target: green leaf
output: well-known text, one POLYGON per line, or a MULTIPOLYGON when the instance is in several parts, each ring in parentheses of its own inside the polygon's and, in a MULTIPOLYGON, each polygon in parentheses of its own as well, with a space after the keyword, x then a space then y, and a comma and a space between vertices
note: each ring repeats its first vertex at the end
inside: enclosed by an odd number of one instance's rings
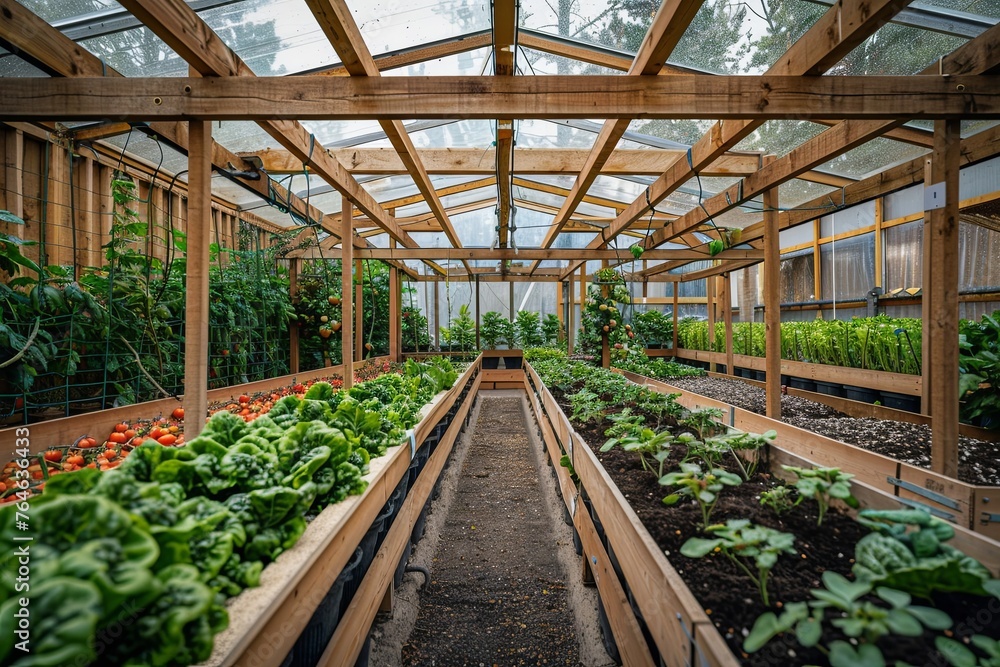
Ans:
POLYGON ((923 631, 922 625, 916 618, 905 611, 900 609, 892 609, 888 614, 885 620, 887 626, 894 634, 914 637, 922 635, 923 631))
POLYGON ((803 647, 813 647, 820 641, 822 634, 822 624, 818 618, 810 617, 799 622, 796 626, 796 638, 803 647))
POLYGON ((722 544, 723 540, 719 539, 710 540, 696 537, 693 537, 688 539, 680 549, 681 553, 686 556, 692 558, 700 558, 712 552, 714 549, 722 544))
POLYGON ((951 617, 946 613, 940 610, 930 607, 913 605, 909 607, 907 611, 913 616, 917 618, 924 626, 933 630, 945 630, 950 628, 953 622, 951 617))
POLYGON ((879 647, 869 644, 862 644, 856 649, 844 641, 835 641, 830 644, 829 660, 831 667, 885 667, 885 661, 879 647))
POLYGON ((7 210, 0 210, 0 222, 8 224, 12 224, 23 225, 25 224, 24 220, 7 210))
POLYGON ((753 653, 757 651, 765 645, 775 636, 784 630, 779 626, 777 616, 772 612, 765 612, 758 617, 755 622, 753 627, 743 643, 743 649, 748 653, 753 653))
POLYGON ((875 592, 880 598, 891 605, 895 609, 901 609, 907 607, 910 603, 912 598, 908 593, 901 591, 885 587, 878 587, 875 592))
POLYGON ((948 661, 953 667, 975 667, 978 663, 976 655, 970 649, 960 642, 950 638, 942 636, 935 637, 935 647, 948 661))

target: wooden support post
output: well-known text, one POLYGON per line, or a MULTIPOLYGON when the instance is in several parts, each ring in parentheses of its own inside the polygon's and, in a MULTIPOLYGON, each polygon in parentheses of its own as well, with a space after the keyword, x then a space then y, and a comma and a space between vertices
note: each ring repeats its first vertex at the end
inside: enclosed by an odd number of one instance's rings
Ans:
POLYGON ((79 213, 81 240, 80 248, 81 252, 81 266, 98 266, 102 264, 100 224, 96 210, 97 201, 94 175, 97 168, 94 160, 85 158, 80 161, 78 169, 78 194, 76 198, 79 213))
POLYGON ((352 349, 353 337, 353 281, 352 277, 353 259, 353 204, 346 196, 342 196, 341 236, 342 242, 341 262, 342 266, 341 276, 342 342, 343 386, 347 388, 353 387, 353 353, 352 349))
POLYGON ((49 161, 46 210, 46 229, 45 252, 48 264, 57 265, 70 265, 74 262, 73 249, 74 238, 69 211, 69 176, 68 151, 58 144, 49 143, 47 147, 49 151, 49 161))
POLYGON ((476 274, 475 283, 475 330, 476 334, 475 343, 476 350, 480 350, 482 348, 481 343, 481 333, 480 329, 481 313, 481 297, 479 276, 476 274))
POLYGON ((721 301, 723 309, 723 315, 725 327, 725 348, 727 373, 730 375, 735 375, 733 340, 733 324, 732 291, 731 274, 727 272, 722 277, 722 284, 723 284, 721 301))
POLYGON ((564 304, 565 302, 563 290, 563 285, 561 282, 556 285, 556 314, 559 320, 561 326, 565 326, 565 321, 564 304))
POLYGON ((883 239, 883 198, 879 197, 874 202, 875 209, 874 213, 875 217, 875 248, 874 271, 874 287, 883 287, 884 246, 883 239))
POLYGON ((679 305, 678 301, 679 297, 679 287, 680 283, 674 282, 672 285, 672 299, 672 349, 674 358, 676 359, 678 346, 678 309, 679 305))
POLYGON ((389 287, 390 291, 389 300, 389 356, 394 361, 400 361, 401 335, 402 294, 400 273, 396 266, 390 264, 389 273, 389 287))
POLYGON ((186 261, 187 265, 185 319, 185 368, 183 405, 185 413, 185 436, 189 441, 200 433, 204 426, 207 409, 209 339, 209 252, 211 228, 211 206, 212 148, 211 125, 210 121, 191 121, 189 125, 188 186, 188 215, 186 261))
MULTIPOLYGON (((822 280, 819 239, 821 236, 821 220, 818 218, 813 221, 813 233, 814 285, 814 296, 815 300, 822 300, 822 280)), ((746 321, 754 322, 752 309, 749 315, 749 319, 743 318, 746 321)), ((817 310, 818 317, 822 317, 822 310, 817 310)), ((744 273, 749 274, 748 270, 744 273)))
POLYGON ((571 275, 564 285, 567 297, 566 302, 567 309, 566 320, 566 349, 568 354, 573 354, 574 350, 574 326, 575 316, 574 293, 573 277, 571 275))
POLYGON ((432 283, 433 287, 433 313, 434 345, 436 349, 440 350, 440 298, 439 291, 440 282, 436 280, 432 283))
POLYGON ((5 209, 21 219, 24 215, 23 206, 23 167, 24 151, 23 132, 19 130, 7 130, 5 153, 5 209))
POLYGON ((925 213, 925 227, 929 227, 929 244, 932 248, 934 266, 929 283, 924 283, 924 293, 931 292, 930 318, 924 320, 924 335, 929 338, 929 358, 923 360, 923 367, 930 366, 934 385, 930 403, 932 419, 931 467, 933 471, 955 478, 958 472, 959 399, 958 390, 959 369, 958 330, 959 313, 958 298, 959 266, 959 175, 961 148, 960 121, 935 121, 934 143, 930 179, 926 181, 929 191, 925 195, 925 208, 929 199, 933 207, 925 213))
MULTIPOLYGON (((781 365, 780 326, 780 251, 778 197, 778 188, 772 188, 765 191, 763 196, 764 216, 764 231, 765 259, 763 263, 764 281, 765 333, 766 410, 766 416, 775 419, 781 419, 780 369, 781 365)), ((764 167, 774 160, 774 156, 765 156, 764 167)))
MULTIPOLYGON (((610 358, 609 333, 602 333, 601 338, 602 342, 601 357, 601 364, 603 368, 610 368, 610 358)), ((607 299, 609 295, 609 289, 608 285, 601 285, 601 296, 605 299, 607 299)), ((608 268, 608 260, 602 260, 602 268, 608 268)))
MULTIPOLYGON (((707 315, 707 335, 708 349, 711 353, 716 351, 715 338, 716 310, 716 301, 715 294, 717 283, 715 275, 705 279, 707 315)), ((709 372, 716 372, 717 368, 715 361, 709 361, 709 372)))
MULTIPOLYGON (((290 346, 289 367, 291 373, 295 374, 299 373, 300 361, 299 338, 299 329, 298 322, 294 322, 289 328, 289 342, 290 346)), ((301 270, 301 260, 297 258, 290 259, 289 274, 289 285, 290 299, 293 304, 297 304, 298 280, 298 276, 301 270)))
POLYGON ((365 356, 364 339, 364 322, 363 318, 364 312, 363 306, 364 296, 364 269, 362 260, 355 260, 355 274, 357 277, 357 285, 355 285, 355 302, 354 306, 355 314, 355 339, 354 360, 359 361, 363 360, 365 356))

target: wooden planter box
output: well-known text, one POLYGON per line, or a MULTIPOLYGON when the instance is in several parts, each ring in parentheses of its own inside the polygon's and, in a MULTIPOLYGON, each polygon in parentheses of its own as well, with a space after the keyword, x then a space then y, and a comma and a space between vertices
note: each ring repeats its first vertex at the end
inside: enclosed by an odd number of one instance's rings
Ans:
MULTIPOLYGON (((251 664, 257 667, 279 667, 403 476, 407 474, 411 459, 411 444, 405 443, 370 461, 369 485, 364 494, 327 507, 314 519, 298 542, 264 570, 259 587, 247 589, 227 603, 230 626, 216 637, 214 654, 204 665, 214 667, 251 664)), ((414 429, 413 445, 418 450, 444 415, 457 405, 457 413, 406 497, 383 542, 318 664, 355 664, 376 614, 380 609, 391 610, 393 573, 411 537, 413 526, 428 499, 470 411, 482 377, 478 358, 447 392, 440 393, 424 410, 425 416, 414 429), (469 388, 464 401, 457 403, 464 388, 469 388)))
POLYGON ((521 389, 524 385, 523 350, 519 349, 494 349, 482 351, 482 358, 517 358, 522 360, 522 367, 517 369, 483 369, 483 389, 521 389))
MULTIPOLYGON (((617 559, 628 587, 641 614, 649 623, 648 629, 663 662, 672 667, 692 664, 731 667, 739 664, 691 591, 649 534, 590 448, 572 429, 548 390, 529 365, 527 372, 528 395, 543 439, 557 475, 560 491, 583 543, 585 567, 592 572, 625 665, 659 665, 650 653, 622 585, 615 573, 606 549, 598 538, 589 515, 577 502, 578 492, 566 468, 560 467, 559 460, 564 453, 570 456, 581 483, 603 524, 607 540, 617 559)), ((953 544, 982 562, 995 574, 1000 572, 1000 544, 959 526, 953 544)), ((864 507, 899 508, 903 501, 857 480, 853 491, 864 507)), ((785 449, 784 438, 779 435, 778 445, 771 448, 770 461, 773 469, 780 471, 780 464, 806 466, 823 463, 785 449)), ((758 426, 745 429, 760 432, 768 429, 758 426)))
POLYGON ((921 506, 937 516, 994 539, 1000 539, 1000 487, 968 484, 917 466, 906 463, 730 405, 721 401, 683 390, 663 382, 629 372, 623 372, 628 379, 664 393, 679 394, 678 402, 688 408, 715 407, 723 410, 725 423, 741 430, 762 433, 772 429, 778 433, 776 443, 785 450, 812 461, 817 465, 836 467, 856 475, 856 479, 911 506, 921 506))
MULTIPOLYGON (((827 365, 786 360, 781 360, 781 374, 809 380, 864 387, 876 390, 883 390, 911 396, 921 396, 922 376, 827 365)), ((726 364, 726 356, 724 352, 714 352, 684 349, 677 349, 676 354, 677 358, 720 364, 726 364)), ((736 354, 734 358, 734 366, 764 372, 765 368, 765 358, 736 354)))

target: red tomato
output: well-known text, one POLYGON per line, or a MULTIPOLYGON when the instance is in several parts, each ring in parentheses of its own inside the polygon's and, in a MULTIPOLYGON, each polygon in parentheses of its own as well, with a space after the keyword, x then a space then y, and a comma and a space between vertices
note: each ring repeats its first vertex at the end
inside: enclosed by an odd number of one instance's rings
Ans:
POLYGON ((49 450, 43 453, 44 459, 49 462, 57 462, 61 461, 63 456, 63 452, 59 450, 49 450))
POLYGON ((133 447, 137 447, 141 445, 144 441, 144 437, 138 436, 133 438, 132 437, 131 444, 133 447))
POLYGON ((117 444, 125 444, 128 440, 124 432, 115 432, 110 434, 108 440, 109 442, 117 444))
POLYGON ((250 397, 244 394, 238 397, 238 402, 241 403, 247 403, 250 401, 250 397))
POLYGON ((177 439, 175 435, 169 433, 161 436, 156 441, 165 446, 170 446, 176 443, 177 439))
POLYGON ((66 461, 68 464, 76 466, 83 466, 85 463, 85 458, 81 455, 77 454, 68 457, 66 461))
POLYGON ((158 427, 153 427, 147 435, 151 438, 156 439, 165 433, 158 427))
POLYGON ((175 408, 171 414, 172 417, 177 420, 183 420, 184 416, 184 407, 179 407, 175 408))
POLYGON ((123 423, 119 423, 114 427, 114 431, 122 433, 129 429, 127 425, 123 423))
POLYGON ((133 429, 129 429, 124 432, 124 434, 127 439, 131 439, 135 437, 137 432, 133 429))

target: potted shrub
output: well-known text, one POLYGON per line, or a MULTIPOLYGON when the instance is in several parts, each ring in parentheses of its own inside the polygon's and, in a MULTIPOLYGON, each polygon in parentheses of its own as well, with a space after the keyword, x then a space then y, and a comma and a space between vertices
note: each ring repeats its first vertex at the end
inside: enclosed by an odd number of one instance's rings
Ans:
POLYGON ((514 322, 515 334, 517 345, 522 349, 540 346, 543 341, 540 329, 540 318, 538 312, 522 310, 518 312, 514 322))
POLYGON ((469 314, 469 308, 468 304, 463 304, 460 308, 459 315, 452 323, 451 327, 441 328, 441 333, 443 341, 448 344, 451 351, 459 350, 464 353, 473 349, 475 345, 475 323, 469 314))
MULTIPOLYGON (((517 345, 517 339, 515 329, 515 325, 513 321, 501 317, 499 324, 500 336, 498 343, 499 349, 516 349, 517 345)), ((522 356, 518 355, 504 355, 504 360, 505 368, 510 369, 517 369, 521 367, 522 360, 522 356)))
POLYGON ((550 313, 543 320, 541 326, 541 332, 543 340, 543 344, 549 346, 557 346, 563 334, 563 326, 557 315, 550 313))
MULTIPOLYGON (((489 311, 483 315, 480 330, 480 339, 484 351, 497 350, 501 340, 505 338, 505 333, 506 325, 510 323, 498 311, 489 311)), ((498 368, 500 355, 484 355, 482 363, 484 369, 494 369, 498 368)))

